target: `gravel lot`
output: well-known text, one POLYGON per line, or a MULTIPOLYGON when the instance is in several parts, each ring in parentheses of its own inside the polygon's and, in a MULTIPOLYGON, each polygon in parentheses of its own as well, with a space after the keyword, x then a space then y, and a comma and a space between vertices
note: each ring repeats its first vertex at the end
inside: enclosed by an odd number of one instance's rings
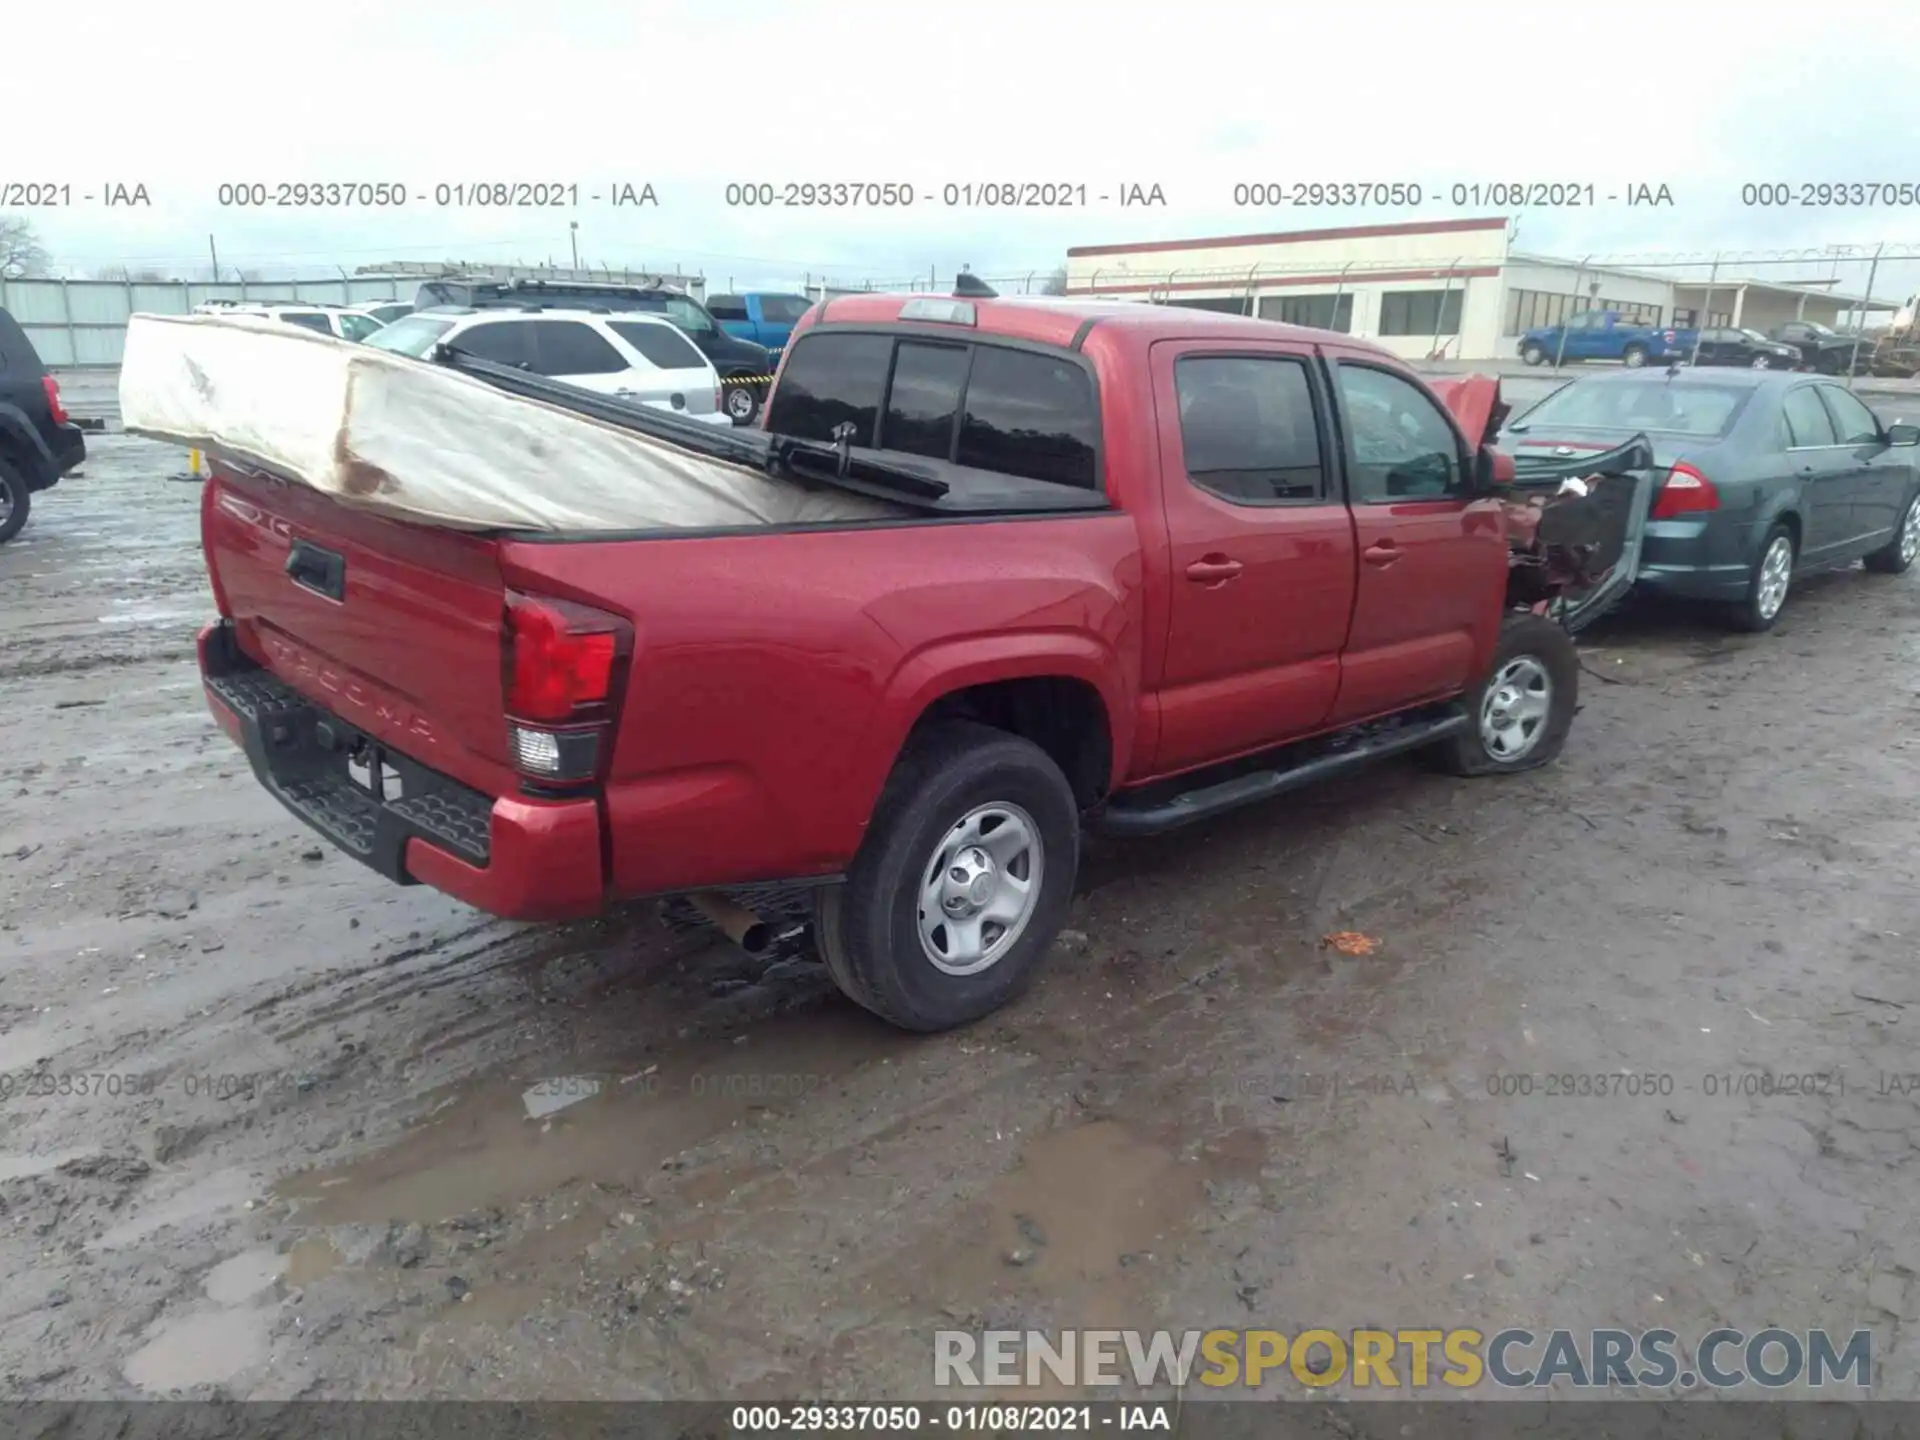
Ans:
POLYGON ((111 433, 0 554, 0 683, 8 703, 0 817, 0 1385, 5 1397, 120 1396, 586 1398, 929 1395, 932 1330, 959 1326, 1524 1325, 1874 1329, 1879 1397, 1919 1398, 1920 1246, 1912 1219, 1920 1105, 1887 1079, 1915 1068, 1910 1020, 1920 1016, 1915 625, 1920 581, 1846 573, 1799 589, 1773 635, 1732 638, 1686 611, 1638 611, 1585 638, 1585 706, 1560 765, 1513 781, 1454 782, 1402 763, 1160 843, 1095 848, 1054 970, 1027 1001, 970 1032, 922 1040, 894 1033, 841 1000, 809 964, 762 969, 642 907, 571 927, 492 922, 426 889, 393 889, 320 842, 263 793, 204 711, 190 646, 209 604, 197 546, 197 485, 171 482, 179 452, 111 433), (1501 1075, 1670 1076, 1654 1095, 1499 1096, 1501 1075), (1761 1074, 1829 1076, 1817 1094, 1759 1094, 1761 1074), (1371 957, 1344 959, 1320 938, 1350 928, 1379 939, 1371 957))

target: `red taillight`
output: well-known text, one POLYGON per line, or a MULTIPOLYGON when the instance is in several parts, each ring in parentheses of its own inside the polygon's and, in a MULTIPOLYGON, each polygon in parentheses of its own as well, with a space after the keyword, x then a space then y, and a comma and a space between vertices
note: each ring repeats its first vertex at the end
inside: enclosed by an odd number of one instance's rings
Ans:
POLYGON ((510 649, 506 709, 519 718, 543 721, 566 721, 582 710, 610 701, 614 667, 621 647, 621 623, 617 618, 568 604, 514 596, 509 599, 507 622, 510 649))
POLYGON ((1673 466, 1653 505, 1650 515, 1651 519, 1670 519, 1689 514, 1716 511, 1720 505, 1716 488, 1699 470, 1683 462, 1673 466))
POLYGON ((621 618, 570 602, 508 594, 505 622, 504 682, 510 756, 517 769, 540 781, 573 783, 591 780, 599 771, 607 748, 603 742, 615 713, 624 662, 632 649, 632 630, 621 618))
POLYGON ((52 375, 44 375, 41 382, 53 423, 60 425, 68 423, 69 415, 63 405, 57 380, 52 375))

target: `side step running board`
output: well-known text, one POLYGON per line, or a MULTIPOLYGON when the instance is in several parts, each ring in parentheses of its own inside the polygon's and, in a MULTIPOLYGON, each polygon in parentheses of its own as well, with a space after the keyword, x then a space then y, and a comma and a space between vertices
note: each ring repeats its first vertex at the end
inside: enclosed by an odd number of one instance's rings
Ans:
POLYGON ((1106 834, 1131 837, 1164 833, 1229 810, 1313 785, 1330 777, 1363 767, 1381 758, 1426 746, 1466 729, 1471 722, 1469 716, 1455 705, 1443 712, 1367 733, 1351 744, 1307 758, 1294 765, 1248 773, 1187 791, 1162 802, 1130 806, 1122 801, 1111 803, 1097 823, 1106 834))

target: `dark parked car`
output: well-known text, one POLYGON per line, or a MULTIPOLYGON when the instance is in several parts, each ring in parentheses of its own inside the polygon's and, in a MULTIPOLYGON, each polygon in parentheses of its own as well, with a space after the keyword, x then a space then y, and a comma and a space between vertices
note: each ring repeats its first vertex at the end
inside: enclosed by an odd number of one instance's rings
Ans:
POLYGON ((79 426, 71 422, 61 401, 58 382, 46 370, 25 332, 5 309, 0 309, 0 544, 14 537, 27 522, 32 495, 52 486, 81 463, 86 455, 84 436, 79 426))
POLYGON ((1795 321, 1778 326, 1769 333, 1770 339, 1793 346, 1801 353, 1803 365, 1825 374, 1838 375, 1863 365, 1873 352, 1873 343, 1852 335, 1843 334, 1817 322, 1795 321))
POLYGON ((1803 363, 1802 351, 1793 345, 1770 339, 1759 331, 1740 327, 1719 327, 1705 330, 1700 334, 1698 350, 1692 362, 1700 366, 1744 366, 1756 369, 1799 369, 1803 363))
POLYGON ((1920 425, 1884 425, 1862 401, 1838 383, 1799 373, 1680 370, 1599 373, 1568 384, 1504 426, 1498 443, 1518 459, 1608 450, 1639 434, 1652 441, 1658 487, 1627 552, 1641 588, 1718 603, 1737 627, 1758 631, 1772 627, 1793 578, 1863 560, 1871 571, 1897 575, 1913 565, 1920 544, 1920 425))

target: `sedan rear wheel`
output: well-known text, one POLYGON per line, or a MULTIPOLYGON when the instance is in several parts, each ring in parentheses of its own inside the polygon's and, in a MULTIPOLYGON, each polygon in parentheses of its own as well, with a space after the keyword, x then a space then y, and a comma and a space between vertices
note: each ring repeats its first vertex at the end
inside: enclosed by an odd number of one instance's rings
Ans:
POLYGON ((1867 569, 1881 574, 1900 574, 1909 569, 1920 556, 1920 494, 1916 494, 1910 501, 1899 528, 1885 546, 1865 557, 1864 563, 1867 569))
POLYGON ((1768 533, 1751 571, 1746 598, 1730 606, 1729 616, 1735 627, 1755 634, 1771 629, 1784 605, 1790 586, 1795 556, 1794 538, 1785 524, 1776 524, 1768 533))

